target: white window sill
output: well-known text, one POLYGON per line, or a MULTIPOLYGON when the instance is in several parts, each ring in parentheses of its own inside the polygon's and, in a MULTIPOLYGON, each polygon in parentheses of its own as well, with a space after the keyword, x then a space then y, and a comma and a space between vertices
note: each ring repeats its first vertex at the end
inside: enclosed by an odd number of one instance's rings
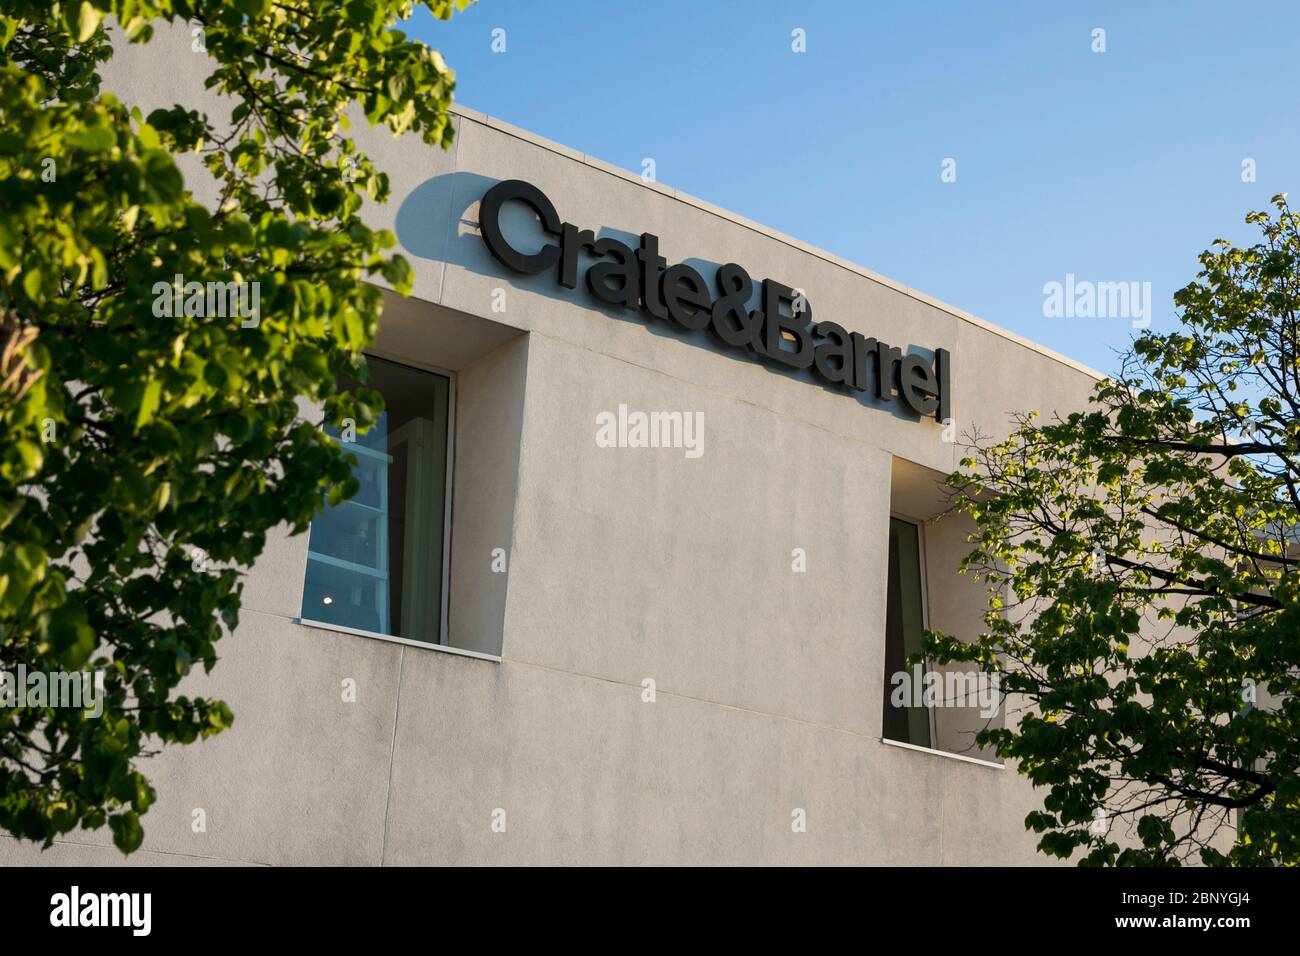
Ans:
POLYGON ((986 760, 948 752, 932 748, 915 745, 882 737, 879 742, 886 745, 977 765, 998 770, 1004 770, 1006 765, 986 760))
POLYGON ((498 663, 503 662, 500 656, 460 648, 448 645, 436 644, 363 630, 330 623, 301 618, 293 618, 294 623, 305 627, 336 632, 413 647, 498 663))

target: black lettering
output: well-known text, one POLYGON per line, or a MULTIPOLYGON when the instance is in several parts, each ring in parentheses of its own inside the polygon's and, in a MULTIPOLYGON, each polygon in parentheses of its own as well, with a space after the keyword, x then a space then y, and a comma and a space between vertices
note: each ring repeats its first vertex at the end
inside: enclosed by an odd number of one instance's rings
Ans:
POLYGON ((702 329, 709 323, 711 302, 704 280, 696 270, 686 264, 679 264, 666 269, 661 280, 662 297, 672 321, 693 332, 702 329))
POLYGON ((796 369, 813 369, 824 381, 874 393, 878 400, 896 399, 918 416, 932 415, 941 422, 951 421, 951 353, 936 348, 931 362, 829 321, 813 323, 812 310, 801 293, 775 280, 763 279, 760 310, 749 309, 755 281, 736 263, 720 265, 715 276, 720 295, 714 302, 709 286, 697 270, 685 264, 668 266, 654 234, 642 233, 638 249, 611 238, 597 239, 592 231, 561 221, 554 206, 538 188, 520 180, 505 180, 489 188, 480 202, 480 230, 492 256, 511 270, 528 275, 540 273, 558 264, 557 283, 572 290, 577 286, 579 265, 585 249, 597 260, 586 272, 586 287, 594 299, 609 305, 640 310, 694 332, 708 327, 720 343, 747 349, 796 369), (519 201, 533 210, 544 235, 559 239, 529 254, 518 251, 505 237, 500 220, 504 205, 519 201))
POLYGON ((897 365, 902 353, 900 349, 890 346, 885 343, 879 342, 876 349, 876 397, 881 400, 892 398, 897 372, 897 365))
POLYGON ((606 304, 636 309, 639 300, 638 277, 634 253, 626 244, 610 238, 601 238, 592 246, 594 253, 599 256, 612 256, 617 262, 597 262, 588 269, 586 276, 587 288, 594 297, 606 304))
POLYGON ((938 393, 938 382, 929 364, 919 356, 907 355, 902 358, 899 370, 899 392, 904 404, 916 414, 922 416, 932 414, 939 406, 938 393))
POLYGON ((853 372, 853 349, 849 334, 842 326, 830 321, 823 321, 814 325, 814 335, 823 340, 814 347, 814 366, 818 374, 827 381, 838 384, 851 383, 853 372))
POLYGON ((480 226, 485 242, 493 256, 504 265, 517 272, 525 274, 538 274, 553 266, 560 256, 560 249, 554 245, 545 245, 535 254, 523 254, 514 249, 505 238, 500 223, 501 211, 506 202, 518 201, 528 205, 537 216, 546 235, 559 235, 561 231, 560 219, 554 207, 540 190, 528 183, 518 180, 506 180, 492 187, 484 196, 480 205, 480 226))
POLYGON ((852 386, 855 390, 864 391, 868 389, 868 360, 874 359, 878 346, 877 340, 873 337, 866 337, 854 331, 850 336, 853 350, 853 367, 852 386))
POLYGON ((951 356, 946 349, 935 349, 935 370, 938 381, 938 396, 939 400, 936 418, 941 422, 948 422, 951 418, 950 380, 951 356))
POLYGON ((811 307, 807 306, 797 314, 792 311, 789 317, 782 314, 781 306, 783 302, 793 305, 796 293, 792 288, 770 279, 764 279, 763 284, 763 336, 764 354, 794 368, 805 369, 811 366, 813 361, 812 339, 807 327, 811 319, 811 307), (784 332, 788 332, 794 337, 796 345, 794 350, 783 348, 784 332))
POLYGON ((650 313, 654 318, 667 319, 668 315, 660 293, 661 275, 667 264, 665 259, 658 252, 658 236, 644 232, 641 237, 641 245, 637 255, 641 271, 641 308, 650 313))
POLYGON ((745 270, 735 263, 726 263, 717 269, 717 283, 722 293, 712 306, 710 327, 715 336, 726 345, 737 347, 750 347, 762 352, 758 336, 760 321, 760 313, 747 309, 753 293, 753 282, 745 270))
POLYGON ((590 230, 580 230, 573 224, 565 223, 562 228, 562 252, 558 282, 567 288, 574 289, 577 285, 577 270, 580 253, 583 248, 591 249, 595 243, 594 233, 590 230))

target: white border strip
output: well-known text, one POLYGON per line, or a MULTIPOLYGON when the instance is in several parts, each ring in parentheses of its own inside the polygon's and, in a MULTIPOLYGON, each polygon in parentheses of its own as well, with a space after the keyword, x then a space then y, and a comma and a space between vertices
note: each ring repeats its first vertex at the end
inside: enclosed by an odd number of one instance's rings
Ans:
POLYGON ((408 646, 494 662, 501 663, 503 659, 498 655, 493 655, 447 645, 430 643, 348 627, 340 625, 296 617, 291 621, 301 626, 358 636, 408 646))
POLYGON ((882 744, 922 753, 970 763, 997 770, 1005 770, 1005 765, 977 758, 912 744, 881 737, 879 739, 882 744))

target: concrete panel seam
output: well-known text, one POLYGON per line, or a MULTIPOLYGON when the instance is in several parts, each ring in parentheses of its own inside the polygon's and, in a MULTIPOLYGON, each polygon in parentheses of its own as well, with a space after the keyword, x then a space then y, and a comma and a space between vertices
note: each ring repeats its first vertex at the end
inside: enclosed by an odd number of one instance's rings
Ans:
MULTIPOLYGON (((196 854, 151 848, 147 846, 141 846, 140 852, 191 859, 207 860, 219 863, 235 863, 248 864, 263 867, 271 867, 275 864, 262 861, 216 855, 196 854)), ((115 850, 116 848, 108 844, 99 844, 60 838, 55 838, 54 844, 59 845, 93 849, 115 850)), ((5 839, 17 844, 31 841, 22 841, 7 834, 0 834, 5 839)))
MULTIPOLYGON (((448 202, 448 216, 445 250, 449 250, 457 227, 457 221, 455 215, 455 190, 451 189, 449 193, 448 202)), ((459 157, 463 119, 457 126, 453 145, 452 168, 453 172, 460 172, 460 161, 459 157)), ((445 257, 440 263, 440 271, 437 298, 437 304, 441 304, 443 300, 448 265, 445 257)))
POLYGON ((399 658, 398 672, 394 697, 394 706, 393 729, 390 745, 389 772, 388 776, 382 841, 381 848, 380 866, 386 865, 386 856, 389 837, 391 803, 392 799, 396 741, 400 711, 400 696, 402 685, 405 647, 402 647, 399 658))
MULTIPOLYGON (((883 749, 888 746, 878 733, 864 733, 851 729, 771 711, 764 711, 712 699, 667 691, 657 685, 655 696, 716 707, 743 714, 791 723, 852 737, 864 742, 872 742, 883 749)), ((641 684, 605 676, 570 670, 520 658, 504 658, 503 664, 518 664, 573 678, 599 682, 626 688, 639 694, 643 688, 641 684)), ((955 760, 946 767, 953 770, 963 766, 975 767, 978 772, 1007 770, 1006 765, 998 767, 971 760, 955 760)), ((897 748, 901 750, 917 750, 924 756, 936 756, 942 758, 954 756, 938 750, 916 748, 897 748)))

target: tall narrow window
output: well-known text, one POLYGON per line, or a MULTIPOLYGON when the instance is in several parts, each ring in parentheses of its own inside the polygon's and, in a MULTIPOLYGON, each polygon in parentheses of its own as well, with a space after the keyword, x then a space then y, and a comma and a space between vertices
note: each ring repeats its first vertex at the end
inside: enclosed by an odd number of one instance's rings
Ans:
POLYGON ((907 666, 907 658, 920 651, 923 631, 925 627, 920 530, 916 524, 891 517, 889 530, 887 599, 885 645, 885 672, 883 734, 884 738, 926 747, 932 746, 931 709, 923 705, 925 665, 907 666))
POLYGON ((344 446, 357 459, 353 471, 361 486, 354 496, 317 516, 311 525, 302 615, 304 619, 432 643, 444 643, 444 580, 450 398, 450 380, 444 376, 368 356, 369 385, 381 393, 387 407, 370 430, 344 446))

